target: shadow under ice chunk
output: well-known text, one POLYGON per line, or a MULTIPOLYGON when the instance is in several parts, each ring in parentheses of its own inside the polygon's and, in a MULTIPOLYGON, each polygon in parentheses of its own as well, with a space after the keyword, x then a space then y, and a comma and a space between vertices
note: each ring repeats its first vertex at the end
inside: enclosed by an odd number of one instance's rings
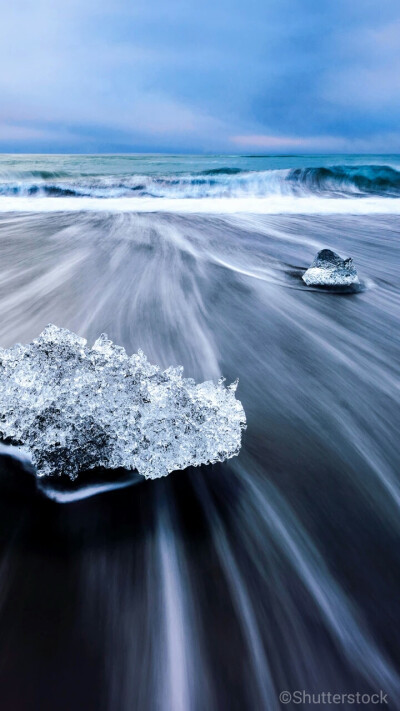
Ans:
POLYGON ((226 387, 222 379, 216 384, 210 381, 199 384, 189 378, 183 378, 183 367, 169 368, 164 371, 149 363, 143 351, 129 357, 123 348, 114 344, 103 333, 90 349, 85 340, 65 329, 50 325, 29 345, 16 345, 9 349, 0 349, 0 439, 16 445, 30 456, 39 476, 65 474, 74 479, 79 472, 97 467, 135 470, 146 478, 156 478, 186 467, 222 461, 238 454, 241 446, 241 433, 247 424, 242 404, 235 398, 236 382, 226 387))
POLYGON ((332 287, 350 287, 360 285, 359 278, 351 258, 343 259, 336 253, 328 249, 323 249, 317 254, 309 268, 305 272, 302 277, 307 286, 321 287, 325 288, 332 287))

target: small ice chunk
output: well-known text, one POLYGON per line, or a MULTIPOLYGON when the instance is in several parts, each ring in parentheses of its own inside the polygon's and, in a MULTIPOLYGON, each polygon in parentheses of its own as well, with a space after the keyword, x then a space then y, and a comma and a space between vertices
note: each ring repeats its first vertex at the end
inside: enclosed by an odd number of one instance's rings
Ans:
POLYGON ((317 254, 309 268, 305 272, 302 277, 307 286, 324 287, 345 287, 360 284, 358 275, 351 258, 343 259, 336 253, 328 249, 323 249, 317 254))
POLYGON ((175 470, 225 460, 238 454, 241 446, 241 435, 247 420, 242 406, 235 396, 235 383, 227 387, 221 381, 196 384, 194 380, 182 376, 182 368, 169 368, 164 371, 149 363, 142 351, 130 356, 103 334, 90 349, 84 339, 65 329, 50 325, 29 345, 18 344, 8 349, 0 349, 0 439, 15 445, 30 456, 39 476, 59 474, 67 474, 72 480, 82 471, 98 467, 135 470, 146 478, 157 478, 175 470))

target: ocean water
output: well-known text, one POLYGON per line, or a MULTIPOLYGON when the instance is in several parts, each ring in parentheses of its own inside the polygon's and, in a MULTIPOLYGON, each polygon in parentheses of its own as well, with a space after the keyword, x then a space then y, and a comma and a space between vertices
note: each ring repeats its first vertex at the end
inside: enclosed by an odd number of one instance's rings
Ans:
POLYGON ((175 199, 237 198, 306 197, 383 197, 400 198, 400 155, 373 156, 340 155, 330 156, 188 156, 182 155, 172 156, 156 155, 44 156, 2 155, 0 159, 0 197, 24 197, 127 198, 166 198, 175 199))
MULTIPOLYGON (((388 694, 390 710, 400 703, 399 651, 400 619, 399 473, 400 179, 400 156, 316 156, 248 157, 226 156, 1 156, 0 161, 0 346, 31 341, 50 321, 94 340, 103 331, 131 353, 141 347, 152 361, 164 367, 181 364, 196 380, 239 377, 238 395, 249 419, 240 456, 224 464, 177 472, 160 481, 146 482, 61 505, 35 493, 32 477, 18 460, 0 459, 0 682, 2 711, 98 711, 278 711, 280 692, 388 694), (324 246, 353 258, 364 288, 357 294, 332 294, 306 288, 300 275, 324 246)), ((346 699, 340 709, 355 709, 346 699)))

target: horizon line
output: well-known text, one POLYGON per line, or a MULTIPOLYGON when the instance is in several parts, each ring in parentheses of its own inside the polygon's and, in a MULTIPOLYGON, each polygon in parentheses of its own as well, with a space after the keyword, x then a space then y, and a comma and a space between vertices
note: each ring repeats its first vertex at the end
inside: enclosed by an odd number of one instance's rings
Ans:
POLYGON ((220 152, 180 152, 158 151, 154 152, 148 151, 122 151, 86 152, 74 151, 56 152, 30 151, 26 152, 22 151, 0 151, 0 157, 7 156, 78 156, 86 157, 91 156, 157 156, 180 157, 184 156, 189 157, 229 157, 252 158, 293 158, 309 156, 396 156, 400 156, 400 152, 376 152, 360 151, 356 152, 340 151, 322 151, 279 153, 252 153, 248 152, 244 153, 220 152))

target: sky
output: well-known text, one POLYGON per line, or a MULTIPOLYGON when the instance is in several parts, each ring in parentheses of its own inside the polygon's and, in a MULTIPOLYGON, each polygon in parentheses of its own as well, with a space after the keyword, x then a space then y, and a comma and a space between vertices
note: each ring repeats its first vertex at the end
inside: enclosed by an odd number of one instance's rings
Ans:
POLYGON ((100 153, 125 152, 252 153, 400 153, 400 0, 111 0, 0 0, 0 152, 100 153))

